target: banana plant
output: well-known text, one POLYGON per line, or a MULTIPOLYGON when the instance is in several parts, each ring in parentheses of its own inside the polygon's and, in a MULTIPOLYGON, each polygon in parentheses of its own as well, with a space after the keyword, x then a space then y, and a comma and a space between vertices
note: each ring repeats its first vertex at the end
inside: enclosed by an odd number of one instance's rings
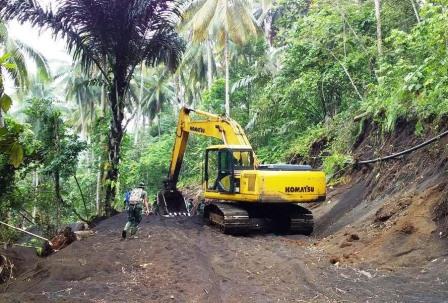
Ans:
POLYGON ((3 111, 4 113, 8 112, 12 105, 12 100, 10 96, 5 93, 5 91, 3 81, 3 72, 7 73, 12 74, 14 73, 16 69, 16 65, 10 61, 11 57, 11 55, 7 53, 1 56, 0 57, 0 128, 4 128, 5 126, 4 124, 3 111))
POLYGON ((13 73, 16 68, 14 63, 10 62, 11 57, 9 54, 5 54, 0 57, 0 152, 8 156, 10 164, 17 168, 21 164, 23 160, 23 148, 19 140, 19 135, 22 131, 22 125, 16 124, 12 125, 12 127, 7 128, 4 122, 3 114, 8 112, 12 105, 12 100, 10 96, 5 93, 4 89, 2 73, 4 72, 13 73))

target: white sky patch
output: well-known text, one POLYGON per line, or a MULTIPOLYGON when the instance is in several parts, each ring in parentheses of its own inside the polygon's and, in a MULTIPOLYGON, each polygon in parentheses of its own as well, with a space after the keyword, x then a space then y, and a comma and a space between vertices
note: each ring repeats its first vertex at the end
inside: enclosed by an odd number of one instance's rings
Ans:
MULTIPOLYGON (((66 50, 65 41, 59 36, 55 38, 50 30, 46 29, 41 29, 37 27, 33 27, 28 23, 21 24, 15 20, 7 23, 8 32, 10 37, 14 39, 19 40, 33 48, 42 54, 47 59, 52 75, 54 76, 62 66, 71 65, 72 59, 66 50)), ((14 85, 11 80, 7 80, 5 86, 7 93, 13 94, 15 90, 14 85)), ((52 0, 40 0, 39 2, 45 6, 49 4, 55 5, 56 1, 52 0)), ((32 64, 28 64, 30 74, 36 72, 36 67, 32 64)))
POLYGON ((60 63, 71 64, 71 56, 67 53, 64 40, 60 37, 54 38, 50 30, 43 29, 45 30, 40 30, 27 23, 23 24, 22 25, 15 21, 8 23, 8 31, 11 36, 23 42, 37 50, 46 57, 49 62, 57 64, 60 63))

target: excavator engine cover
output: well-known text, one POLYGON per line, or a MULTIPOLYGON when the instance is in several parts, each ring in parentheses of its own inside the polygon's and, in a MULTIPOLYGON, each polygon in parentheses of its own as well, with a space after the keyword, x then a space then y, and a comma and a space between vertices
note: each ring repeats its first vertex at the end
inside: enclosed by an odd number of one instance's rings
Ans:
POLYGON ((188 212, 185 200, 181 192, 177 190, 160 190, 157 195, 157 206, 159 214, 163 216, 187 216, 188 212))

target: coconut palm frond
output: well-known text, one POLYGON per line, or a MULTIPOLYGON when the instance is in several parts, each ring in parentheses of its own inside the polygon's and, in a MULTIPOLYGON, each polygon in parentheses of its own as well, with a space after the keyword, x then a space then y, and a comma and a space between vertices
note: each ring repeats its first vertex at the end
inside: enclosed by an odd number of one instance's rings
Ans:
POLYGON ((204 4, 197 12, 194 16, 192 24, 193 41, 198 42, 203 41, 207 38, 210 24, 215 16, 217 7, 218 7, 218 2, 223 2, 216 0, 207 0, 204 4))
POLYGON ((241 88, 246 88, 249 86, 259 78, 258 74, 253 76, 247 76, 239 80, 233 84, 231 89, 231 93, 233 93, 237 90, 241 88))
POLYGON ((47 59, 38 51, 34 49, 25 43, 19 40, 14 40, 14 41, 17 46, 21 51, 22 52, 32 59, 32 60, 36 65, 38 72, 39 73, 41 78, 45 80, 49 80, 51 79, 50 68, 47 59))
POLYGON ((9 45, 8 42, 6 48, 11 56, 10 61, 16 66, 11 69, 7 69, 7 70, 14 82, 15 87, 20 91, 23 92, 29 87, 29 81, 28 72, 26 67, 26 63, 23 55, 18 48, 13 45, 9 45))
POLYGON ((207 0, 194 0, 192 1, 187 1, 180 9, 182 13, 183 24, 190 24, 197 12, 202 8, 207 0))

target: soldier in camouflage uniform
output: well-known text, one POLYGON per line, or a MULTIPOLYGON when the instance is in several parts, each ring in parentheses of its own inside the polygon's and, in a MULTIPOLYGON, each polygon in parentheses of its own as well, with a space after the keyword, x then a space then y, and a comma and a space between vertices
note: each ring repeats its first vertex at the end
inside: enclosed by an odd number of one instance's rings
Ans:
POLYGON ((133 236, 137 231, 137 227, 142 220, 142 216, 143 204, 145 207, 145 214, 149 215, 150 211, 148 203, 147 193, 144 189, 145 186, 143 182, 138 187, 133 189, 130 194, 128 207, 127 205, 128 220, 122 232, 122 238, 125 239, 128 235, 133 236))

